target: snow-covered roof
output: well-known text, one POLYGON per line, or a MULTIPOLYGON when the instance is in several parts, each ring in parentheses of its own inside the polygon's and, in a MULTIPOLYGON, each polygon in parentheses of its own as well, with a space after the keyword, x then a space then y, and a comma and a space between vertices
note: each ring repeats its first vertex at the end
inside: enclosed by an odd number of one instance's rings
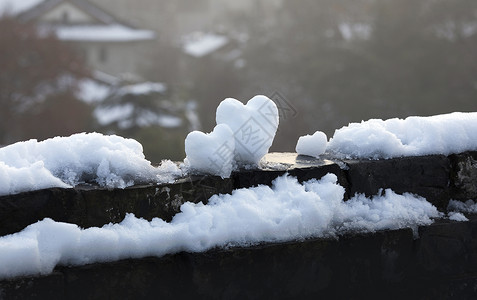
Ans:
POLYGON ((44 1, 45 0, 0 0, 0 16, 4 14, 13 15, 17 15, 34 7, 44 1))
POLYGON ((95 24, 60 25, 50 24, 41 24, 45 29, 54 31, 59 39, 67 41, 125 42, 133 41, 150 40, 154 39, 156 36, 155 32, 151 30, 138 29, 123 23, 107 12, 86 0, 0 0, 0 15, 3 12, 16 16, 23 21, 34 21, 63 2, 69 2, 90 16, 95 20, 95 24))
POLYGON ((224 46, 229 42, 229 38, 225 36, 211 33, 206 33, 196 32, 188 35, 183 38, 183 51, 187 54, 196 57, 202 57, 214 52, 224 46))
POLYGON ((138 40, 151 40, 155 38, 155 31, 136 29, 120 24, 108 24, 106 25, 89 25, 67 26, 59 26, 55 28, 56 35, 60 40, 71 41, 90 41, 113 42, 140 41, 138 40))
MULTIPOLYGON (((32 8, 21 12, 20 19, 24 21, 30 21, 34 20, 57 6, 63 2, 68 2, 74 5, 78 8, 94 18, 100 23, 109 24, 117 22, 116 18, 112 15, 90 2, 86 0, 37 0, 39 5, 28 7, 32 8)), ((31 1, 33 0, 26 0, 31 1)))

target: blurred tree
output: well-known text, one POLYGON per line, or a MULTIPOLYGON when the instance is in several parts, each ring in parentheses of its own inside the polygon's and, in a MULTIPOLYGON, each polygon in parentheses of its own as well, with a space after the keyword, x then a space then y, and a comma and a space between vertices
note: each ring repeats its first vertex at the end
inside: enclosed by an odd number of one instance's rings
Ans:
POLYGON ((142 144, 146 158, 154 163, 158 163, 163 159, 181 160, 185 157, 184 150, 184 140, 190 129, 190 121, 187 115, 190 109, 185 101, 173 101, 170 97, 173 92, 165 84, 146 82, 121 86, 110 94, 106 99, 97 106, 94 112, 99 122, 96 131, 118 134, 125 137, 134 138, 142 144))
MULTIPOLYGON (((349 123, 374 118, 405 117, 411 115, 427 115, 457 111, 477 111, 477 59, 477 0, 425 0, 416 2, 412 0, 304 0, 299 2, 284 1, 277 26, 265 32, 253 29, 254 23, 250 24, 250 43, 246 51, 248 85, 258 84, 273 86, 293 104, 301 117, 294 120, 293 125, 297 132, 310 133, 320 129, 332 135, 333 130, 349 123), (354 30, 355 36, 350 34, 354 30)), ((290 130, 290 135, 275 141, 291 151, 297 141, 290 130)))
MULTIPOLYGON (((61 94, 65 101, 76 101, 74 96, 78 83, 77 78, 87 77, 89 73, 79 55, 68 45, 58 40, 52 33, 44 31, 40 32, 36 25, 22 23, 4 15, 0 20, 0 71, 0 144, 7 144, 23 137, 21 130, 25 127, 18 123, 22 119, 21 115, 34 112, 39 113, 37 105, 61 94)), ((50 114, 56 114, 66 120, 68 114, 64 114, 64 110, 72 109, 64 106, 59 110, 50 110, 50 114)))

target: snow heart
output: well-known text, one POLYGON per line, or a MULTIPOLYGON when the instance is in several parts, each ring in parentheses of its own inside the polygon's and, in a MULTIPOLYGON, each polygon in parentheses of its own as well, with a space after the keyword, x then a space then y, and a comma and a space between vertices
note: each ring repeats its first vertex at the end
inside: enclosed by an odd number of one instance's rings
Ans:
POLYGON ((229 126, 233 132, 235 140, 235 159, 238 164, 257 164, 260 160, 268 151, 271 146, 277 130, 279 122, 279 114, 278 109, 274 102, 267 97, 262 95, 258 95, 249 100, 246 106, 236 99, 228 98, 221 102, 216 111, 216 120, 217 124, 225 124, 229 126))
POLYGON ((194 131, 188 134, 185 141, 186 160, 192 170, 198 171, 220 176, 223 178, 230 176, 234 165, 234 157, 235 141, 232 130, 226 125, 218 124, 211 133, 207 134, 199 131, 194 131))

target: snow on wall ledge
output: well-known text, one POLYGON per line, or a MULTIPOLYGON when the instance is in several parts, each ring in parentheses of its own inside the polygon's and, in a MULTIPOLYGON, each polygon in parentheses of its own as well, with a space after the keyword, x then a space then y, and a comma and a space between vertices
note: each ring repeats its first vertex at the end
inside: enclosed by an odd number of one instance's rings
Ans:
POLYGON ((424 117, 410 117, 403 119, 396 118, 387 120, 373 119, 359 123, 352 123, 336 131, 327 146, 327 151, 339 157, 352 158, 369 158, 374 159, 437 154, 446 155, 468 151, 477 150, 477 112, 469 113, 455 113, 424 117))
MULTIPOLYGON (((477 198, 477 194, 465 193, 468 186, 474 186, 477 181, 477 151, 448 157, 439 155, 435 156, 402 158, 372 161, 332 161, 281 153, 268 155, 262 168, 234 173, 230 179, 206 176, 191 186, 196 190, 209 189, 221 182, 229 182, 229 190, 205 199, 196 197, 195 202, 188 202, 189 190, 183 188, 184 183, 164 184, 157 186, 135 187, 123 190, 106 190, 111 195, 99 193, 98 197, 87 200, 90 194, 97 194, 98 190, 65 189, 72 192, 82 192, 81 196, 67 197, 63 203, 73 202, 73 206, 88 207, 88 213, 77 207, 78 214, 71 217, 68 223, 61 222, 61 212, 53 220, 47 217, 17 233, 0 237, 0 277, 7 278, 25 275, 48 274, 58 265, 77 265, 151 256, 159 257, 169 253, 205 251, 215 247, 246 246, 267 242, 301 241, 311 238, 340 236, 347 233, 373 232, 384 229, 415 228, 420 225, 429 225, 436 219, 467 220, 466 214, 474 211, 473 202, 467 202, 468 208, 451 202, 449 215, 445 215, 447 203, 452 199, 473 197, 477 198), (135 201, 142 198, 141 211, 157 206, 176 206, 177 212, 169 221, 149 215, 146 220, 139 214, 133 215, 135 207, 127 205, 135 201), (102 220, 105 225, 86 228, 79 217, 90 214, 96 216, 100 213, 111 216, 118 216, 120 206, 126 209, 122 211, 124 219, 102 220), (448 202, 438 211, 433 203, 444 194, 448 202), (124 201, 117 200, 122 193, 127 195, 124 201), (84 204, 78 203, 78 198, 89 202, 84 204), (417 195, 424 195, 429 201, 417 195)), ((5 228, 14 220, 23 203, 35 205, 35 195, 41 195, 39 199, 55 197, 47 190, 0 197, 0 227, 5 228)), ((63 215, 67 211, 60 205, 63 215)), ((50 199, 56 203, 62 199, 50 199)))
MULTIPOLYGON (((40 213, 42 204, 53 203, 53 210, 46 209, 46 215, 29 215, 25 220, 34 220, 13 231, 1 234, 17 232, 0 238, 0 278, 6 278, 24 275, 49 273, 58 265, 74 265, 150 256, 156 256, 183 251, 196 252, 218 247, 243 246, 266 242, 278 242, 337 236, 351 232, 372 232, 385 229, 415 228, 419 225, 428 225, 438 218, 449 218, 456 221, 468 221, 464 214, 473 209, 445 213, 450 199, 465 200, 477 197, 477 152, 457 153, 477 149, 477 130, 476 113, 456 113, 434 117, 383 120, 372 120, 339 129, 327 145, 328 153, 317 158, 285 154, 269 155, 252 169, 233 172, 229 178, 210 177, 181 178, 186 170, 169 161, 163 162, 158 169, 143 157, 141 145, 133 140, 98 134, 81 134, 39 142, 33 140, 0 148, 0 174, 4 196, 0 198, 0 222, 2 231, 17 220, 14 214, 40 213), (169 220, 146 212, 154 207, 172 208, 169 220), (94 181, 100 188, 83 189, 77 185, 94 181), (91 215, 99 215, 106 216, 96 224, 89 223, 91 215), (209 189, 209 193, 192 199, 188 198, 199 190, 209 189), (182 185, 198 181, 192 188, 195 192, 189 193, 182 185), (385 160, 349 160, 349 158, 389 158, 385 160), (67 197, 60 199, 54 197, 57 191, 66 192, 67 197), (25 193, 20 192, 52 187, 61 188, 25 193), (436 154, 432 156, 413 157, 413 155, 436 154), (89 194, 99 194, 88 200, 89 194), (139 199, 138 206, 130 205, 139 199), (222 186, 220 192, 212 188, 222 186), (48 214, 56 214, 53 221, 48 214), (148 219, 142 219, 144 211, 148 219), (121 194, 128 195, 119 200, 121 194)), ((307 151, 315 140, 323 147, 324 139, 302 139, 307 151)), ((264 103, 270 103, 266 98, 257 98, 264 103)), ((233 131, 229 130, 228 135, 233 138, 233 131)))
POLYGON ((0 196, 3 195, 54 187, 70 188, 84 182, 94 182, 102 186, 110 188, 124 188, 135 184, 167 182, 182 174, 176 165, 169 161, 164 161, 159 168, 153 167, 149 161, 145 159, 142 146, 139 142, 114 135, 108 136, 97 133, 81 133, 66 137, 57 137, 43 141, 31 140, 10 145, 0 149, 0 196))

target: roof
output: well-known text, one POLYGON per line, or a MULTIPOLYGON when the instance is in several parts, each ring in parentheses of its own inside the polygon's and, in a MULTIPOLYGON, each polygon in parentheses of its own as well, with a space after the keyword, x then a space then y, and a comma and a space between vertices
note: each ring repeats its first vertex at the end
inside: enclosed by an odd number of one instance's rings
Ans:
POLYGON ((151 40, 155 38, 155 33, 150 30, 144 30, 136 29, 116 23, 117 24, 93 25, 61 26, 56 26, 55 31, 57 36, 60 40, 69 41, 106 42, 122 42, 146 40, 151 40))
POLYGON ((16 0, 0 0, 0 16, 4 14, 13 15, 17 15, 27 10, 28 10, 46 0, 20 0, 22 1, 16 0))
POLYGON ((29 22, 36 20, 46 13, 64 2, 70 3, 96 20, 93 24, 69 24, 71 25, 57 24, 53 25, 49 24, 39 24, 49 30, 54 30, 59 39, 67 41, 108 42, 125 42, 145 40, 153 40, 156 36, 154 31, 148 30, 137 29, 124 23, 111 14, 86 0, 0 0, 0 14, 5 13, 17 16, 20 21, 29 22))
POLYGON ((196 32, 189 35, 184 38, 183 46, 183 50, 185 53, 194 57, 202 57, 214 52, 229 43, 229 39, 225 36, 211 33, 206 33, 196 32))
POLYGON ((105 24, 109 24, 118 22, 114 16, 108 13, 90 2, 86 0, 41 0, 41 2, 28 10, 24 11, 18 16, 20 20, 28 22, 34 20, 63 2, 68 2, 74 5, 88 14, 97 20, 101 23, 105 24))

